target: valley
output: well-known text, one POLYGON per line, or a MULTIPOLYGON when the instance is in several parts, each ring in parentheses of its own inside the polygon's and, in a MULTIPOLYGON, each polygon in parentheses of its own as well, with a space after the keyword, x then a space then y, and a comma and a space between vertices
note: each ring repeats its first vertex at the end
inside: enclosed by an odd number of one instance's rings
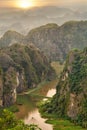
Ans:
MULTIPOLYGON (((86 81, 87 75, 87 65, 86 67, 87 61, 87 48, 83 48, 85 49, 83 51, 79 50, 74 50, 70 51, 70 52, 66 60, 65 66, 61 75, 59 79, 59 81, 57 85, 56 90, 57 90, 55 96, 51 99, 53 100, 48 100, 48 101, 41 105, 40 110, 44 118, 45 117, 49 117, 49 119, 50 121, 48 121, 56 127, 56 126, 58 122, 58 119, 67 119, 74 123, 75 125, 79 125, 86 129, 87 127, 87 122, 86 124, 87 118, 87 107, 86 103, 87 97, 87 89, 86 84, 87 86, 87 79, 86 81), (54 120, 51 121, 51 119, 50 119, 53 115, 54 120), (57 121, 56 119, 57 117, 57 121), (55 123, 56 121, 57 123, 55 123)), ((66 126, 64 129, 68 129, 68 127, 66 123, 64 120, 60 123, 64 123, 65 122, 66 126)), ((71 130, 76 128, 70 128, 71 130)), ((60 124, 61 129, 63 129, 62 127, 60 124)), ((75 129, 79 129, 81 128, 77 128, 75 129)))
MULTIPOLYGON (((50 5, 38 7, 27 8, 23 9, 24 5, 20 8, 5 8, 5 7, 0 8, 0 130, 87 130, 87 18, 86 9, 80 8, 77 9, 65 6, 66 7, 57 7, 53 5, 51 7, 50 5)), ((28 3, 28 1, 24 1, 22 2, 28 3)), ((1 7, 1 2, 0 6, 1 7)))
POLYGON ((50 130, 54 129, 51 127, 53 126, 45 123, 46 119, 42 118, 39 112, 39 110, 37 106, 37 105, 40 101, 45 99, 46 101, 46 98, 49 98, 53 96, 56 92, 56 88, 55 88, 58 81, 56 80, 52 81, 47 83, 47 82, 41 85, 39 89, 29 93, 23 95, 19 95, 18 98, 19 101, 17 101, 22 103, 22 105, 18 105, 19 112, 16 113, 16 115, 17 119, 21 119, 24 120, 25 124, 34 124, 38 125, 42 130, 46 129, 44 130, 50 130))

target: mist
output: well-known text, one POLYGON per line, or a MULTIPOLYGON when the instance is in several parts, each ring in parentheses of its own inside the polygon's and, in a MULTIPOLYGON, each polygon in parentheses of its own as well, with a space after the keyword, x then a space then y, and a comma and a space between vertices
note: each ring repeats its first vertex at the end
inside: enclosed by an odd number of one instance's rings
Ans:
POLYGON ((35 7, 28 9, 24 9, 8 7, 1 8, 0 6, 0 38, 6 31, 10 30, 14 30, 21 33, 25 35, 32 29, 45 24, 50 23, 55 23, 59 25, 59 26, 65 23, 65 22, 74 20, 77 21, 82 20, 86 20, 87 18, 87 12, 86 5, 83 4, 82 6, 78 5, 80 6, 75 5, 71 6, 71 7, 67 5, 68 6, 47 6, 35 7))

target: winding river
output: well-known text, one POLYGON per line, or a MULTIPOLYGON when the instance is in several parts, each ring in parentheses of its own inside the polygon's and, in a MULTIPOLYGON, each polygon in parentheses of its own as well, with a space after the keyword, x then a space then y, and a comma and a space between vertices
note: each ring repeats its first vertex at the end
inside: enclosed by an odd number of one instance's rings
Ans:
POLYGON ((39 126, 42 130, 53 130, 52 125, 45 123, 46 119, 42 118, 40 114, 36 104, 37 104, 38 101, 42 100, 46 100, 46 98, 41 98, 36 95, 41 95, 45 97, 51 97, 56 93, 56 89, 57 81, 55 80, 56 81, 51 81, 51 82, 44 84, 38 91, 37 90, 35 94, 24 94, 19 96, 20 100, 22 100, 23 104, 24 105, 18 105, 19 110, 20 111, 16 113, 16 117, 19 119, 20 119, 24 120, 25 124, 35 124, 39 126))

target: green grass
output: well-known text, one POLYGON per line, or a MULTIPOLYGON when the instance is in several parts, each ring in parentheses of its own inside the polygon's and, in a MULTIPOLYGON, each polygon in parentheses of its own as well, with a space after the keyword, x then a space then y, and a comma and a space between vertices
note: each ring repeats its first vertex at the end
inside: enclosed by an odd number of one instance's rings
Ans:
POLYGON ((45 85, 49 82, 48 81, 44 81, 42 82, 35 88, 28 91, 27 94, 32 94, 37 93, 38 90, 39 92, 39 88, 40 89, 45 85))
POLYGON ((17 101, 16 101, 18 105, 22 105, 27 104, 29 99, 33 101, 31 102, 35 102, 35 103, 39 102, 44 98, 46 98, 46 96, 41 93, 39 93, 42 88, 49 83, 48 81, 44 81, 40 83, 36 88, 32 88, 27 91, 17 95, 17 101))
POLYGON ((58 79, 56 79, 52 81, 47 81, 45 80, 38 85, 37 86, 36 88, 32 88, 27 90, 27 91, 20 94, 18 94, 18 98, 20 95, 28 95, 34 97, 38 97, 42 98, 40 97, 45 98, 46 97, 46 93, 49 91, 49 87, 50 89, 54 87, 55 88, 58 82, 58 79))
POLYGON ((10 111, 14 113, 19 111, 19 110, 16 104, 11 106, 10 107, 0 108, 0 113, 2 113, 3 109, 8 109, 6 110, 10 111))
POLYGON ((39 92, 39 88, 40 90, 45 84, 50 83, 48 81, 44 80, 44 81, 38 84, 37 87, 33 88, 31 88, 25 92, 24 92, 20 94, 17 95, 22 95, 27 94, 28 95, 36 93, 38 90, 39 92))
POLYGON ((79 126, 74 126, 76 125, 67 120, 61 119, 59 119, 55 118, 57 119, 52 119, 45 121, 48 123, 53 125, 53 130, 87 130, 79 126))
POLYGON ((60 64, 60 63, 56 61, 57 62, 52 62, 51 65, 55 71, 57 76, 59 77, 64 67, 64 64, 60 64))
POLYGON ((46 102, 41 102, 38 106, 39 106, 39 111, 42 117, 48 119, 46 122, 46 123, 54 125, 53 126, 53 130, 87 130, 87 128, 82 128, 82 127, 77 125, 77 124, 72 122, 67 119, 67 117, 65 118, 58 118, 58 115, 57 114, 47 113, 46 109, 47 109, 46 105, 47 104, 45 103, 50 101, 44 101, 46 102))
POLYGON ((20 111, 19 110, 17 106, 18 105, 12 105, 12 106, 5 108, 8 110, 15 113, 16 112, 20 111))

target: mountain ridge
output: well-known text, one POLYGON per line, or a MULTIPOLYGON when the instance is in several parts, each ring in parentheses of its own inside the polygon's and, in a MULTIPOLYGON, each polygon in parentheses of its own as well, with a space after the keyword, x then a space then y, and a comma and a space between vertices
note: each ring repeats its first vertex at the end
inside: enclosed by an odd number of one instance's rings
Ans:
POLYGON ((62 26, 58 26, 58 25, 54 23, 50 23, 39 27, 31 30, 26 36, 21 35, 21 34, 14 31, 7 31, 0 40, 0 47, 10 46, 8 45, 15 43, 30 44, 32 43, 44 53, 49 59, 51 61, 60 60, 58 61, 63 62, 65 59, 67 54, 71 49, 75 48, 82 49, 87 46, 87 21, 71 21, 64 23, 62 26))

